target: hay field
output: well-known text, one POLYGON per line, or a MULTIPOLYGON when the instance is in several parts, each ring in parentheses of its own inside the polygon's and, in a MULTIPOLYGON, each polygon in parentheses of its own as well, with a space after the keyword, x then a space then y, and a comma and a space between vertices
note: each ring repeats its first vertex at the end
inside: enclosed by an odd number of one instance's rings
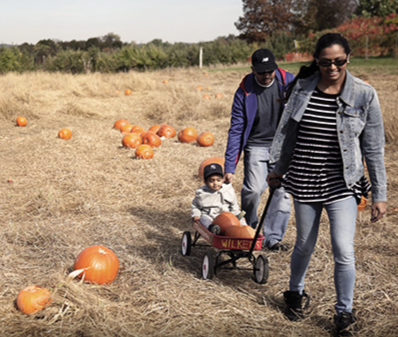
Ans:
MULTIPOLYGON (((204 158, 224 155, 233 94, 245 72, 239 69, 226 71, 190 69, 144 73, 73 75, 37 73, 17 75, 9 74, 0 77, 0 238, 0 336, 7 336, 264 336, 335 336, 333 320, 335 295, 333 281, 333 264, 327 223, 323 217, 318 243, 306 280, 306 291, 313 297, 305 321, 297 323, 287 322, 281 311, 283 307, 282 293, 288 286, 290 251, 285 253, 266 252, 270 265, 270 276, 265 286, 254 283, 251 271, 222 271, 211 281, 201 280, 201 260, 205 250, 194 247, 190 257, 181 256, 180 242, 183 231, 191 230, 190 205, 195 191, 201 184, 197 179, 198 166, 204 158), (133 151, 121 148, 121 133, 111 128, 118 118, 126 118, 133 124, 149 128, 152 124, 169 123, 178 131, 187 126, 194 126, 200 131, 212 131, 216 138, 215 145, 204 149, 193 144, 180 144, 175 138, 164 141, 152 160, 136 160, 133 151), (121 263, 121 271, 113 284, 104 286, 88 285, 68 277, 76 257, 83 248, 97 244, 104 245, 116 253, 121 263), (45 310, 31 317, 19 313, 14 302, 19 291, 32 283, 47 287, 53 292, 53 303, 45 310), (74 134, 70 140, 57 139, 58 130, 69 127, 74 134), (27 127, 15 127, 15 120, 20 114, 28 119, 27 127), (123 95, 127 87, 134 93, 130 96, 123 95), (202 99, 204 93, 211 94, 212 100, 202 99), (218 91, 224 95, 222 99, 213 98, 218 91), (201 93, 196 90, 197 84, 205 87, 201 93)), ((396 140, 398 93, 396 75, 364 72, 358 74, 370 81, 378 91, 385 118, 389 142, 385 152, 389 179, 389 215, 378 223, 371 225, 369 209, 359 215, 356 239, 357 275, 354 304, 359 318, 361 336, 398 336, 398 256, 396 222, 398 201, 396 172, 398 155, 396 140)), ((295 234, 294 222, 292 218, 284 241, 293 246, 295 234)), ((237 192, 241 190, 242 166, 240 162, 234 185, 237 192)), ((261 211, 266 199, 266 194, 260 206, 261 211)))

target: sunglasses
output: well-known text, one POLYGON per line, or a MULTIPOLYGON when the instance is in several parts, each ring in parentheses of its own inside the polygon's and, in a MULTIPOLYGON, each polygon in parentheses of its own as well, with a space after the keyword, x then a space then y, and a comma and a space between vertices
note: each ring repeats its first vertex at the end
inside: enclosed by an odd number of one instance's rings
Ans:
POLYGON ((322 61, 317 60, 317 62, 318 66, 325 67, 329 67, 333 64, 337 67, 338 67, 342 66, 348 62, 348 58, 347 58, 343 60, 337 60, 333 61, 329 60, 320 60, 322 61))
POLYGON ((271 75, 274 71, 274 70, 271 71, 257 72, 256 73, 261 76, 267 75, 271 75))

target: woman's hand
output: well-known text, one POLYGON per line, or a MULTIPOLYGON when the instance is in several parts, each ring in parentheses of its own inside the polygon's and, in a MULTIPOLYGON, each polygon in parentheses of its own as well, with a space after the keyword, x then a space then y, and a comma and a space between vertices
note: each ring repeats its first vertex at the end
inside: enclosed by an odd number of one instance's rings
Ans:
POLYGON ((277 174, 277 173, 273 171, 269 173, 266 179, 267 182, 269 186, 275 187, 279 187, 281 184, 281 182, 283 175, 277 174))
POLYGON ((372 204, 371 215, 371 222, 375 222, 381 219, 386 213, 386 202, 375 202, 372 204))

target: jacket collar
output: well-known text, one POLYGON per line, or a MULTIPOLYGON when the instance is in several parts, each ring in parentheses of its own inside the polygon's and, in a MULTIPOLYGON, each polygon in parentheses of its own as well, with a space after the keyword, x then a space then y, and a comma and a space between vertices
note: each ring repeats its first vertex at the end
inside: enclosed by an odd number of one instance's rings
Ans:
MULTIPOLYGON (((340 95, 340 99, 349 106, 354 106, 354 98, 355 94, 354 87, 354 78, 348 70, 346 70, 346 76, 344 85, 343 90, 340 95)), ((315 89, 320 80, 321 76, 319 72, 318 72, 313 75, 298 82, 299 87, 299 91, 302 91, 310 95, 315 89)))
POLYGON ((355 88, 354 83, 354 78, 348 70, 346 70, 346 75, 344 87, 342 92, 340 96, 340 99, 346 104, 352 107, 354 104, 355 91, 354 88, 355 88))

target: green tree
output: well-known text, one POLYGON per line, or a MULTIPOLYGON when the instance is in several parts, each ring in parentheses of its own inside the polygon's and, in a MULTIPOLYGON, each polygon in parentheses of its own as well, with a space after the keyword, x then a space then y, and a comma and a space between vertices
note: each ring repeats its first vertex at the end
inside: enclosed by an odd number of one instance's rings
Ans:
POLYGON ((57 55, 58 47, 54 40, 48 39, 45 40, 40 40, 35 46, 35 52, 34 61, 36 65, 41 65, 43 69, 44 71, 46 67, 46 61, 49 57, 57 55))
POLYGON ((293 35, 288 32, 280 31, 275 33, 274 33, 272 37, 266 43, 266 47, 271 50, 272 50, 274 54, 277 59, 283 59, 284 55, 294 49, 294 40, 293 35))
POLYGON ((21 72, 31 70, 33 70, 33 58, 27 53, 22 52, 15 46, 10 47, 4 47, 0 48, 0 73, 15 72, 21 72))
POLYGON ((334 28, 341 24, 351 17, 357 7, 357 0, 349 0, 345 1, 343 6, 341 0, 298 0, 293 3, 293 10, 295 14, 294 31, 297 34, 307 35, 311 31, 317 31, 334 28))
POLYGON ((100 39, 98 38, 89 38, 86 42, 86 50, 88 50, 92 47, 94 47, 99 48, 100 46, 100 39))
POLYGON ((108 34, 102 37, 101 40, 101 46, 103 51, 111 51, 116 49, 120 49, 123 45, 119 35, 112 33, 108 33, 108 34))
POLYGON ((370 17, 375 17, 373 16, 381 17, 386 16, 393 13, 398 13, 398 0, 359 0, 359 5, 357 9, 357 15, 361 16, 370 17))
POLYGON ((83 73, 85 71, 83 61, 83 53, 85 52, 79 50, 75 51, 70 49, 68 50, 62 50, 54 57, 50 59, 47 66, 49 70, 54 71, 69 72, 73 74, 79 73, 83 73))

